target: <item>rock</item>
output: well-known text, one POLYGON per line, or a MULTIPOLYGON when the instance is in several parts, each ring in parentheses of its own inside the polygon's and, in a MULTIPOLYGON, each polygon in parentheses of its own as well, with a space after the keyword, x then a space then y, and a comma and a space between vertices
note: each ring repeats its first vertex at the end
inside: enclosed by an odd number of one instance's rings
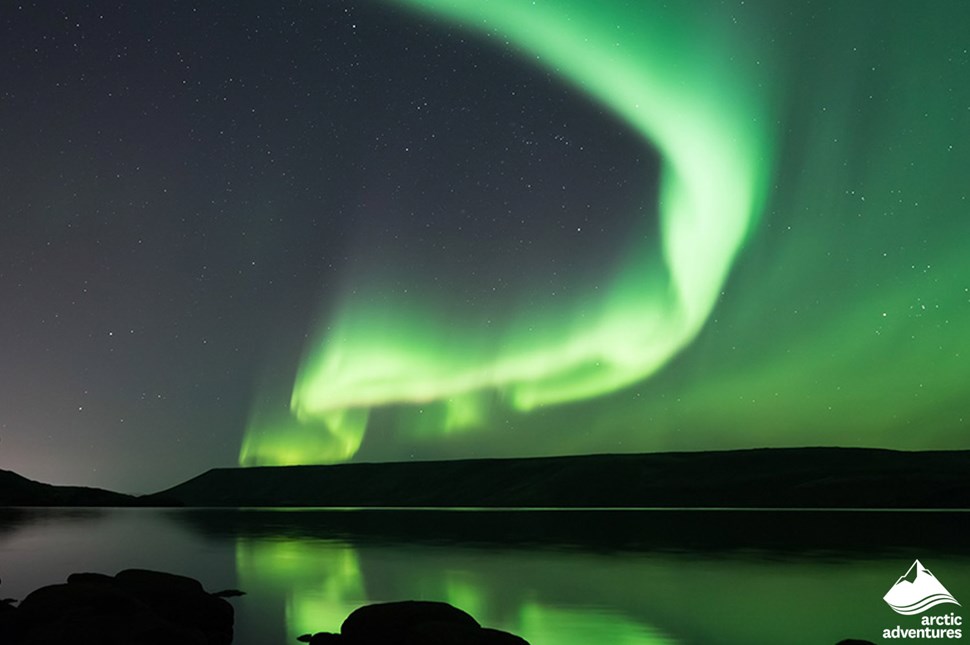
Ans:
POLYGON ((339 634, 335 634, 327 632, 321 632, 312 635, 308 634, 298 637, 299 641, 308 643, 311 645, 338 645, 344 642, 339 634))
POLYGON ((97 643, 101 645, 229 645, 233 634, 233 609, 226 601, 206 593, 199 582, 182 576, 142 570, 127 570, 114 577, 91 573, 71 574, 66 584, 51 585, 34 591, 23 600, 18 608, 0 614, 0 641, 6 645, 36 645, 52 643, 97 643))
POLYGON ((483 627, 467 613, 446 603, 423 601, 402 601, 364 606, 352 612, 344 622, 339 635, 325 632, 301 636, 298 640, 316 645, 528 645, 527 641, 508 633, 483 627))
POLYGON ((13 606, 16 601, 13 599, 4 599, 0 604, 0 643, 6 643, 11 641, 15 622, 17 614, 17 608, 13 606))
POLYGON ((97 584, 114 585, 115 579, 112 577, 104 574, 84 572, 86 573, 76 573, 68 575, 67 582, 70 584, 97 584))
POLYGON ((237 597, 246 595, 246 592, 241 591, 236 589, 226 589, 217 592, 213 592, 211 595, 222 598, 237 597))
POLYGON ((114 578, 115 582, 125 587, 141 593, 157 596, 174 596, 190 597, 205 593, 203 587, 200 582, 192 578, 169 573, 137 569, 130 569, 119 572, 114 578))
POLYGON ((142 570, 125 570, 115 576, 117 583, 134 596, 150 605, 160 616, 178 624, 200 630, 211 645, 228 645, 232 642, 234 610, 228 602, 205 592, 200 582, 194 579, 173 574, 142 570))
POLYGON ((525 639, 510 633, 489 628, 483 628, 482 631, 484 638, 481 642, 484 645, 529 645, 525 639))
POLYGON ((835 645, 876 645, 870 641, 866 640, 852 639, 845 639, 840 641, 835 645))
POLYGON ((401 601, 363 606, 352 612, 342 624, 340 632, 346 641, 355 645, 391 645, 391 643, 410 643, 409 637, 424 623, 431 623, 438 629, 480 629, 478 622, 465 612, 445 603, 424 601, 401 601))
POLYGON ((17 620, 21 643, 63 643, 76 642, 79 637, 85 642, 110 644, 135 643, 149 643, 178 642, 195 645, 203 645, 207 643, 201 634, 165 620, 144 603, 114 586, 103 584, 74 583, 46 586, 28 595, 19 606, 17 620))

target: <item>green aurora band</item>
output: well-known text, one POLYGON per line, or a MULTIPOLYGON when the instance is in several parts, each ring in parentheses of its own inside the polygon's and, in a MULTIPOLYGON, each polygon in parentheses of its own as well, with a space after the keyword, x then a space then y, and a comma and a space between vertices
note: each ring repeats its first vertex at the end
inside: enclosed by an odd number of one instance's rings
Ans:
POLYGON ((632 231, 627 246, 615 249, 610 280, 560 299, 533 299, 483 325, 442 296, 414 290, 407 298, 383 274, 372 284, 349 286, 306 349, 288 405, 256 403, 239 459, 243 465, 322 463, 349 459, 401 459, 412 453, 428 458, 741 448, 759 446, 848 445, 906 449, 970 449, 970 334, 970 181, 970 55, 963 26, 970 21, 970 3, 942 0, 930 10, 908 1, 789 3, 782 12, 769 0, 738 3, 570 2, 399 0, 411 11, 400 19, 455 23, 499 47, 508 47, 616 115, 663 159, 656 209, 660 239, 632 231))
POLYGON ((266 419, 255 413, 239 457, 243 465, 276 465, 341 461, 354 456, 362 441, 371 409, 390 405, 413 404, 441 406, 434 425, 441 434, 484 426, 496 399, 517 413, 608 394, 652 375, 695 338, 712 311, 734 261, 755 222, 764 199, 770 156, 767 108, 753 78, 739 61, 726 71, 723 62, 731 48, 722 34, 706 33, 683 16, 648 3, 524 2, 517 0, 403 0, 508 43, 609 108, 662 154, 663 164, 658 204, 661 232, 659 261, 656 240, 645 239, 639 247, 617 250, 625 259, 609 286, 567 305, 524 312, 487 337, 457 333, 432 303, 395 299, 388 293, 358 292, 344 301, 300 369, 291 399, 292 420, 266 419))

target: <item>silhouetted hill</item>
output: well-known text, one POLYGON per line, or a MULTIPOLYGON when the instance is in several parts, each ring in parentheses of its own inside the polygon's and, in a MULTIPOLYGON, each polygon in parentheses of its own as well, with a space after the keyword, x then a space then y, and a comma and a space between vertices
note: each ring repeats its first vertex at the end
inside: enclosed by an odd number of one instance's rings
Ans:
POLYGON ((727 507, 750 508, 970 508, 970 451, 905 452, 854 448, 788 448, 705 452, 601 455, 562 457, 353 464, 232 469, 215 469, 156 495, 161 498, 192 506, 467 507, 727 507))
POLYGON ((10 471, 0 470, 0 506, 130 506, 137 505, 137 498, 132 496, 100 489, 83 487, 56 486, 30 480, 10 471))

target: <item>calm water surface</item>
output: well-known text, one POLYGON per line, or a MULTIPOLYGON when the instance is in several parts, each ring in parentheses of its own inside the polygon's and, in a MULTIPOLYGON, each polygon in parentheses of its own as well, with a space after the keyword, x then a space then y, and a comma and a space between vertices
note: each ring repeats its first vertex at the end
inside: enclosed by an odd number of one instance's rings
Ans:
MULTIPOLYGON (((302 632, 337 631, 345 615, 362 604, 401 599, 443 600, 465 609, 485 625, 518 633, 535 645, 683 645, 832 644, 847 636, 881 642, 884 628, 917 626, 920 618, 896 615, 881 598, 918 557, 958 600, 970 598, 970 546, 964 513, 708 511, 507 511, 184 509, 0 509, 0 596, 21 598, 38 586, 60 582, 76 570, 112 573, 134 567, 171 571, 198 578, 210 591, 238 587, 248 594, 235 600, 237 645, 293 644, 302 632)), ((928 613, 964 612, 956 605, 941 605, 928 613)))

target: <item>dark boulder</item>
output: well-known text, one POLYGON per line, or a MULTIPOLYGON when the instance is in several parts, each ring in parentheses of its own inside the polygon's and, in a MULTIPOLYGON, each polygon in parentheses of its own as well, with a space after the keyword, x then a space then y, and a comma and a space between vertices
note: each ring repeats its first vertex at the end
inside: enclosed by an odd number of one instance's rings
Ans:
POLYGON ((445 603, 422 601, 403 601, 370 605, 358 608, 347 617, 341 627, 341 634, 346 640, 355 645, 360 645, 401 643, 410 642, 409 637, 416 631, 420 631, 423 625, 430 624, 432 629, 473 630, 481 629, 479 623, 465 612, 445 603))
POLYGON ((246 595, 246 593, 242 591, 235 589, 226 589, 210 594, 216 597, 223 598, 238 597, 246 595))
POLYGON ((526 640, 516 635, 506 632, 489 628, 482 628, 483 638, 480 642, 484 645, 529 645, 526 640))
POLYGON ((111 586, 115 585, 115 578, 105 574, 85 572, 70 574, 67 579, 68 584, 99 584, 111 586))
POLYGON ((71 574, 67 583, 47 586, 30 593, 16 609, 0 613, 0 641, 7 645, 88 642, 103 645, 229 645, 233 634, 233 609, 226 601, 206 593, 199 582, 189 578, 151 571, 129 570, 112 577, 93 573, 71 574))
POLYGON ((299 641, 308 643, 311 645, 339 645, 344 642, 340 635, 327 632, 321 632, 312 635, 308 634, 298 637, 299 641))
POLYGON ((0 643, 5 643, 12 642, 14 634, 16 618, 18 612, 14 604, 16 599, 3 599, 0 603, 0 643))
POLYGON ((200 582, 192 578, 166 573, 133 569, 123 571, 115 576, 116 583, 133 596, 148 604, 162 617, 174 623, 201 631, 207 642, 213 645, 227 645, 232 642, 234 613, 233 607, 225 600, 205 592, 200 582))
POLYGON ((341 627, 340 635, 322 632, 312 635, 301 636, 299 640, 315 645, 337 644, 342 645, 529 645, 526 641, 509 633, 481 627, 475 619, 465 612, 445 603, 425 601, 402 601, 364 606, 351 613, 341 627))

